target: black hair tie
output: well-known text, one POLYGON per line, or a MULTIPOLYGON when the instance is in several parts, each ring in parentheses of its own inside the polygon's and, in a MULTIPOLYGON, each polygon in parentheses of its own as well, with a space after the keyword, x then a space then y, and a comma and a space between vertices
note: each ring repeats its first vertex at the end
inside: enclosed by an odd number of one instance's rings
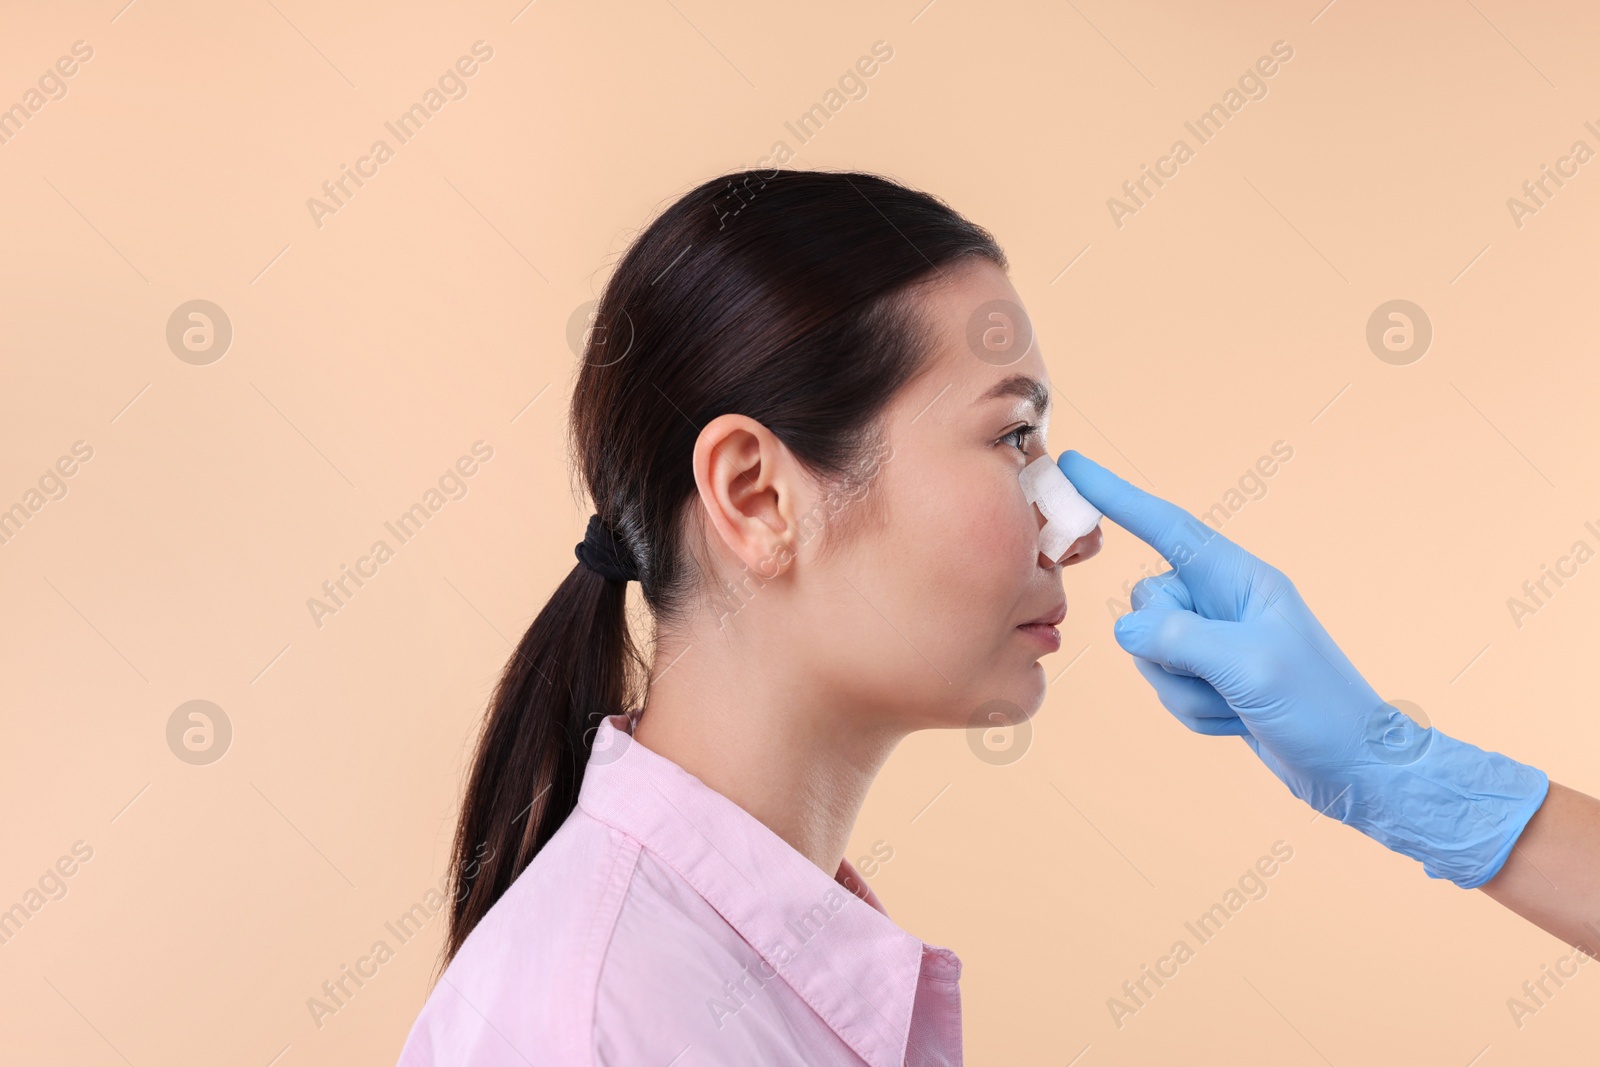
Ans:
POLYGON ((638 569, 631 555, 596 512, 589 520, 584 540, 575 546, 575 554, 580 563, 608 580, 624 583, 638 579, 638 569))

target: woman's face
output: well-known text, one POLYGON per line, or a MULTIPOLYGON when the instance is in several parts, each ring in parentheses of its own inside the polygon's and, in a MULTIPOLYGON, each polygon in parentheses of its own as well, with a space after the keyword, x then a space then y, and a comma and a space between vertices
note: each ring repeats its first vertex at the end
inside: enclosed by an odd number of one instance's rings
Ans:
POLYGON ((836 517, 843 531, 836 545, 819 550, 831 530, 797 550, 793 577, 810 595, 785 597, 792 652, 808 660, 821 691, 840 708, 871 708, 892 717, 886 729, 1012 725, 1038 711, 1048 680, 1040 659, 1058 649, 1060 640, 1049 626, 1026 629, 1034 620, 1059 621, 1066 608, 1061 571, 1101 549, 1100 527, 1076 541, 1060 561, 1040 554, 1038 532, 1045 521, 1025 497, 1018 474, 1045 452, 1051 385, 1037 340, 1006 273, 985 260, 954 267, 925 295, 924 312, 936 339, 925 370, 895 397, 885 416, 885 446, 879 454, 876 477, 849 506, 865 513, 836 517))

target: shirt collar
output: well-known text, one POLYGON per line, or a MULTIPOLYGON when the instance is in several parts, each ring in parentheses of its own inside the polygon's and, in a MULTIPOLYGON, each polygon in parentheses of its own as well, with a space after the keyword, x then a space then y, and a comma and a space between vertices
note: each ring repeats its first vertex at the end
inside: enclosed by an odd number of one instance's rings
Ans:
POLYGON ((588 814, 628 834, 675 869, 716 910, 870 1067, 896 1067, 903 1063, 926 946, 930 974, 953 979, 959 976, 960 962, 950 950, 926 945, 891 921, 875 893, 846 858, 832 878, 748 812, 670 760, 632 740, 627 714, 605 718, 596 733, 577 802, 588 814))

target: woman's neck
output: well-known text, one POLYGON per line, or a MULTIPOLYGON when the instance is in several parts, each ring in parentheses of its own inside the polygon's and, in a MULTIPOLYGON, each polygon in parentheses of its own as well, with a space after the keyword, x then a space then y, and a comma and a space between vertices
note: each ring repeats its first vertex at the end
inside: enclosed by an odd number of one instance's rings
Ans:
POLYGON ((871 783, 902 735, 874 727, 870 709, 840 707, 838 701, 817 698, 815 684, 783 673, 783 657, 739 657, 714 640, 688 643, 686 651, 658 650, 656 675, 633 735, 636 741, 683 768, 751 814, 827 874, 835 875, 871 783))

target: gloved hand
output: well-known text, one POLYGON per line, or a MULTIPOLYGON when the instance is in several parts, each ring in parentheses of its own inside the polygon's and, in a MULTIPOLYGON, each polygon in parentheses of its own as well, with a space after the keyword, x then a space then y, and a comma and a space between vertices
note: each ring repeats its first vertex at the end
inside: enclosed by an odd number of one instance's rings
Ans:
POLYGON ((1196 732, 1215 735, 1238 734, 1297 798, 1397 851, 1420 861, 1429 877, 1448 879, 1463 888, 1477 888, 1500 871, 1525 825, 1545 799, 1550 781, 1543 771, 1419 725, 1379 696, 1329 637, 1287 576, 1169 502, 1145 492, 1071 449, 1057 463, 1081 494, 1105 515, 1156 549, 1175 569, 1136 584, 1130 612, 1117 619, 1114 634, 1171 713, 1196 732))

